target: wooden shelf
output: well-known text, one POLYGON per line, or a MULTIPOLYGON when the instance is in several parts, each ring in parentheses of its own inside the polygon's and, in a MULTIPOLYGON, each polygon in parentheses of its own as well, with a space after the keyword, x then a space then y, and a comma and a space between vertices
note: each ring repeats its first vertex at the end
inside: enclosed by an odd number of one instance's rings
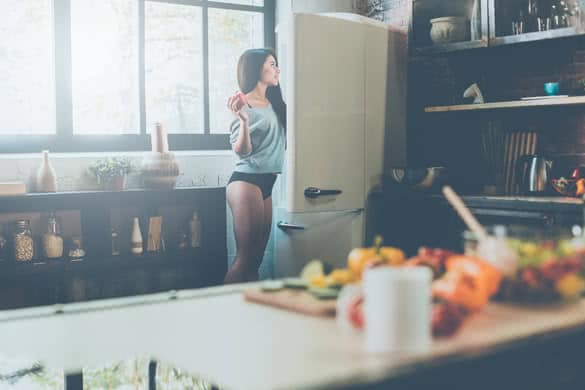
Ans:
POLYGON ((206 198, 221 195, 226 190, 222 187, 180 187, 170 190, 157 190, 135 189, 120 191, 86 191, 43 193, 29 193, 21 195, 0 197, 0 212, 31 211, 30 212, 79 209, 93 209, 98 206, 117 207, 143 206, 151 204, 160 205, 192 204, 201 198, 206 198))
POLYGON ((531 32, 522 34, 496 37, 490 40, 490 46, 496 46, 543 40, 567 37, 577 36, 582 34, 582 31, 578 30, 574 27, 568 27, 566 28, 562 28, 539 32, 531 32))
POLYGON ((417 47, 413 49, 415 55, 429 55, 436 54, 447 53, 464 50, 487 47, 487 41, 483 40, 477 40, 473 41, 468 41, 451 43, 430 45, 431 46, 417 47))
POLYGON ((566 97, 550 98, 530 100, 523 100, 507 101, 478 104, 467 104, 443 106, 433 106, 425 107, 424 111, 429 113, 438 112, 469 111, 487 110, 506 109, 518 109, 536 107, 570 106, 573 105, 585 105, 585 96, 573 96, 571 97, 566 97))
POLYGON ((118 272, 129 269, 143 269, 156 267, 161 268, 170 268, 174 267, 181 268, 190 265, 201 266, 215 261, 215 254, 207 248, 189 248, 184 250, 155 253, 145 253, 141 255, 123 254, 124 255, 101 257, 89 256, 77 261, 66 258, 50 260, 34 260, 30 262, 17 263, 11 260, 0 261, 0 280, 11 279, 18 277, 46 276, 52 274, 61 277, 65 272, 101 274, 107 275, 112 272, 118 272))

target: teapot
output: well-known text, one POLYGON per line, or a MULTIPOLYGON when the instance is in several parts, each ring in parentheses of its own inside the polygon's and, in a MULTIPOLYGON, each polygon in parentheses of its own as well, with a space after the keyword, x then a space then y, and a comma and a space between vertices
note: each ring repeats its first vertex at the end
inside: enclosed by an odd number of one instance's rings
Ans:
POLYGON ((547 186, 550 178, 550 171, 552 167, 552 161, 538 155, 523 155, 516 161, 516 177, 520 192, 527 194, 543 193, 547 190, 547 186))

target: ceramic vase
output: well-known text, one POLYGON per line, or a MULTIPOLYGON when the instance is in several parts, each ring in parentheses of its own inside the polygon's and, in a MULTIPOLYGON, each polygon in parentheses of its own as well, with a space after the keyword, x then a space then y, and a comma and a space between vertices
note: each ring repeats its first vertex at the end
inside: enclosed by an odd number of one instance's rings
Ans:
POLYGON ((168 134, 162 124, 157 123, 154 130, 151 134, 151 141, 152 151, 146 154, 142 160, 141 169, 144 187, 152 189, 174 189, 179 173, 179 167, 174 154, 168 151, 168 134))
POLYGON ((170 189, 174 188, 179 172, 179 166, 173 153, 168 152, 166 153, 151 152, 146 154, 143 159, 141 169, 144 187, 152 189, 170 189))
POLYGON ((37 170, 36 179, 36 192, 57 192, 57 187, 56 174, 54 169, 49 160, 49 151, 46 150, 42 152, 42 159, 41 164, 37 170))

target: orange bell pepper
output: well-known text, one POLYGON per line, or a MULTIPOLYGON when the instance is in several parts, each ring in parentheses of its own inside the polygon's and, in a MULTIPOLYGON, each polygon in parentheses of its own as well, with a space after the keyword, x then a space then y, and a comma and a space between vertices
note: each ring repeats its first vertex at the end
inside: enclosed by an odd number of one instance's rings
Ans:
POLYGON ((447 259, 446 266, 447 271, 460 271, 468 275, 481 280, 482 283, 486 285, 488 295, 491 296, 498 291, 502 277, 501 273, 491 264, 478 258, 464 255, 455 255, 457 256, 452 256, 447 259))
POLYGON ((489 300, 489 296, 486 285, 480 282, 472 276, 459 271, 451 271, 446 273, 443 277, 433 282, 432 287, 432 293, 435 298, 439 298, 448 302, 462 306, 471 311, 475 311, 479 310, 485 306, 489 300))
POLYGON ((582 179, 578 179, 576 183, 576 196, 581 196, 585 195, 585 178, 580 178, 582 179))
POLYGON ((472 311, 479 310, 488 303, 490 297, 498 291, 501 278, 501 274, 494 266, 480 259, 468 256, 460 255, 448 257, 446 264, 447 272, 439 279, 433 282, 432 288, 433 296, 462 306, 472 311))

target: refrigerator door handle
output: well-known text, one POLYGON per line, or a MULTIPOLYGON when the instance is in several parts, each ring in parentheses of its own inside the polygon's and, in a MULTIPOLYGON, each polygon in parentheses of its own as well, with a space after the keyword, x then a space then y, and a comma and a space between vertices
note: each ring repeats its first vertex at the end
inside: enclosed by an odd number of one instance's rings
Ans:
POLYGON ((304 196, 312 199, 317 198, 320 196, 337 195, 342 193, 342 191, 337 189, 321 189, 314 187, 307 187, 304 191, 304 196))
POLYGON ((277 224, 277 227, 282 230, 305 230, 305 226, 301 225, 293 224, 283 221, 279 221, 277 224))

